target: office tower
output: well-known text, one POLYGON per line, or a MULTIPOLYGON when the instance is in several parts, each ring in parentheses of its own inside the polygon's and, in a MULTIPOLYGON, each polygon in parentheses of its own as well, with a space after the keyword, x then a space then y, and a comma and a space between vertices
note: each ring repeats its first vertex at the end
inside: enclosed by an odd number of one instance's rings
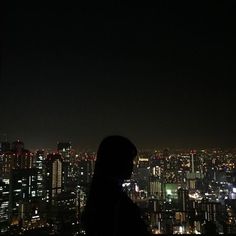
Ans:
POLYGON ((196 151, 191 151, 190 156, 190 172, 187 173, 187 182, 189 190, 194 191, 196 190, 196 185, 197 181, 203 178, 204 177, 203 173, 198 170, 195 169, 197 169, 195 165, 197 158, 196 151))
POLYGON ((225 214, 226 212, 224 220, 225 221, 224 230, 224 234, 236 234, 236 223, 235 225, 236 219, 236 200, 234 199, 229 199, 225 200, 225 207, 226 205, 225 214))
POLYGON ((9 154, 10 143, 7 148, 4 148, 3 142, 2 144, 1 142, 0 159, 0 234, 3 233, 7 233, 8 229, 9 217, 9 199, 10 193, 9 195, 10 181, 10 172, 11 168, 10 163, 10 159, 8 158, 7 151, 9 154))
MULTIPOLYGON (((207 199, 204 199, 201 203, 199 207, 202 214, 201 219, 204 223, 203 228, 203 232, 207 234, 206 230, 213 230, 213 229, 219 232, 223 233, 223 224, 224 220, 228 225, 230 225, 229 219, 227 220, 226 221, 227 214, 225 214, 224 208, 221 204, 220 202, 214 202, 207 199)), ((236 231, 232 232, 229 226, 228 230, 230 230, 226 233, 236 233, 234 232, 236 231)), ((227 208, 230 209, 228 206, 229 206, 227 203, 227 208)), ((233 216, 233 214, 229 214, 232 216, 233 216)), ((233 225, 235 225, 234 222, 233 225)))
POLYGON ((189 209, 189 191, 186 189, 180 188, 177 190, 178 194, 178 206, 179 210, 183 212, 187 212, 189 209))
POLYGON ((162 183, 161 183, 159 178, 155 176, 150 176, 149 181, 149 190, 148 192, 149 196, 152 196, 156 198, 161 199, 163 194, 162 191, 162 183))
POLYGON ((29 206, 31 202, 36 201, 37 197, 37 169, 33 168, 29 169, 16 169, 12 170, 10 178, 10 197, 9 210, 11 221, 12 224, 19 225, 21 221, 23 227, 24 225, 24 221, 29 221, 31 216, 29 206), (27 208, 28 210, 25 209, 27 208))
POLYGON ((90 184, 92 177, 93 168, 92 161, 85 159, 87 160, 81 160, 79 164, 79 183, 81 186, 85 186, 86 187, 90 184))
POLYGON ((56 226, 57 232, 62 233, 69 230, 71 233, 76 226, 77 224, 79 206, 78 205, 78 197, 76 193, 72 192, 61 192, 55 196, 54 201, 53 210, 54 208, 53 214, 51 217, 51 219, 56 226))
POLYGON ((59 154, 51 153, 53 154, 48 154, 45 160, 45 171, 44 176, 45 180, 45 193, 46 201, 49 205, 53 205, 54 203, 54 199, 58 194, 62 192, 62 165, 63 161, 61 155, 59 154))
POLYGON ((175 180, 173 178, 175 174, 175 172, 177 168, 177 163, 175 163, 175 159, 170 153, 168 149, 164 149, 163 151, 162 158, 163 177, 163 182, 166 183, 175 183, 175 180))
POLYGON ((8 229, 9 215, 9 179, 6 179, 0 178, 0 234, 2 234, 7 233, 8 229))
POLYGON ((161 206, 159 200, 155 198, 150 198, 152 199, 149 199, 148 209, 150 216, 150 223, 152 230, 153 233, 160 234, 162 230, 161 227, 162 215, 161 210, 161 206))
POLYGON ((24 148, 24 143, 18 140, 12 143, 12 149, 4 152, 0 153, 0 158, 1 166, 0 164, 1 170, 1 175, 5 178, 9 178, 12 170, 21 169, 29 169, 33 167, 33 162, 34 157, 32 153, 25 149, 24 148))
POLYGON ((37 170, 37 195, 40 197, 44 196, 43 195, 43 170, 44 166, 45 154, 44 150, 38 150, 36 153, 35 157, 35 161, 34 165, 37 170))
POLYGON ((149 186, 150 166, 149 165, 149 154, 144 152, 140 152, 140 153, 137 157, 136 173, 134 176, 135 180, 136 179, 139 189, 144 191, 147 192, 148 192, 149 186))
POLYGON ((178 195, 177 207, 177 211, 175 213, 175 220, 176 226, 174 232, 176 234, 187 234, 188 231, 189 233, 189 219, 190 207, 189 196, 189 192, 188 190, 183 188, 179 188, 177 191, 178 195))
POLYGON ((70 142, 58 142, 57 146, 57 150, 58 152, 61 156, 63 160, 62 167, 62 184, 63 188, 62 191, 69 192, 74 190, 76 186, 75 183, 76 181, 74 177, 75 177, 74 175, 76 171, 74 160, 72 152, 72 146, 70 142))
POLYGON ((78 180, 79 184, 87 193, 89 185, 91 182, 95 165, 95 160, 93 158, 89 158, 89 155, 88 157, 87 153, 83 159, 79 161, 78 166, 78 180))
POLYGON ((0 153, 0 173, 2 178, 9 179, 10 177, 10 172, 12 167, 11 162, 12 164, 13 154, 14 153, 7 151, 9 152, 4 152, 0 153))
POLYGON ((63 192, 63 161, 61 154, 52 153, 54 154, 48 154, 45 160, 45 191, 46 201, 48 212, 47 218, 53 225, 54 229, 57 233, 61 233, 67 230, 72 231, 72 226, 77 224, 78 204, 78 198, 76 189, 70 192, 69 191, 63 192))
POLYGON ((212 202, 206 199, 203 199, 201 203, 201 211, 202 211, 204 215, 203 218, 204 220, 210 222, 208 221, 215 222, 222 218, 222 205, 218 202, 212 202))
POLYGON ((160 200, 164 200, 164 195, 165 197, 164 190, 165 192, 164 188, 166 181, 166 161, 163 156, 162 153, 155 153, 157 154, 153 156, 150 161, 150 166, 149 189, 149 194, 153 195, 154 194, 160 200))
POLYGON ((187 229, 188 216, 189 210, 189 193, 187 189, 179 188, 177 192, 178 192, 178 203, 177 207, 178 211, 176 211, 175 215, 176 223, 180 226, 177 231, 181 233, 186 233, 187 229))
POLYGON ((18 225, 18 227, 28 227, 34 223, 40 219, 37 212, 37 220, 36 220, 35 216, 35 212, 33 212, 33 208, 39 208, 39 203, 37 197, 37 169, 33 167, 33 154, 29 151, 24 148, 24 143, 18 140, 18 141, 13 142, 11 152, 7 152, 5 157, 6 165, 5 172, 6 176, 10 173, 9 202, 9 213, 10 221, 11 225, 18 225))
POLYGON ((12 157, 11 168, 14 169, 29 169, 33 167, 33 159, 34 157, 32 153, 25 149, 24 148, 24 143, 18 140, 12 143, 12 157))

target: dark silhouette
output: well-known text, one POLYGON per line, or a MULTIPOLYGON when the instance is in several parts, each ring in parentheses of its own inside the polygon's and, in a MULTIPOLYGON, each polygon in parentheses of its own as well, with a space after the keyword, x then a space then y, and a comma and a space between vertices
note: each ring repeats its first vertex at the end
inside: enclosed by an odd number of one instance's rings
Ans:
POLYGON ((139 208, 132 201, 122 189, 122 183, 131 177, 133 168, 133 161, 137 153, 136 147, 126 138, 119 136, 109 136, 102 141, 97 152, 97 157, 94 174, 86 207, 82 217, 82 220, 87 236, 115 236, 128 235, 143 236, 150 235, 147 230, 146 226, 141 218, 139 208))
POLYGON ((206 222, 205 226, 204 227, 204 232, 205 230, 204 234, 209 235, 217 235, 218 233, 217 234, 217 229, 215 223, 211 222, 206 222))

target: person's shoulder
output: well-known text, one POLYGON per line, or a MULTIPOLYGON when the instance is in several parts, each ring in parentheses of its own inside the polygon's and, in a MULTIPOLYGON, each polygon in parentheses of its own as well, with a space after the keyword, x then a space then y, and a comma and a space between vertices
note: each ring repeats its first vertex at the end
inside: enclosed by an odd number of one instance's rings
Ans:
POLYGON ((150 236, 150 235, 147 230, 147 228, 145 224, 141 218, 140 210, 138 206, 124 193, 121 200, 118 212, 119 212, 119 221, 121 229, 122 229, 129 235, 146 236, 150 236))
POLYGON ((121 200, 120 201, 121 207, 122 207, 127 210, 129 209, 130 210, 137 212, 139 212, 139 209, 137 205, 132 201, 130 197, 128 197, 124 192, 121 196, 121 200))

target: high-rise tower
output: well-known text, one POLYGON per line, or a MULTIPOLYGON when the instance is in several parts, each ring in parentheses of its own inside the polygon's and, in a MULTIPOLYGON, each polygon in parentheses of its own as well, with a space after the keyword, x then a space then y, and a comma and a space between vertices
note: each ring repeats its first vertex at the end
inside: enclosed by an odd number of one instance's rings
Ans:
POLYGON ((62 158, 60 154, 56 154, 54 153, 52 154, 48 154, 45 161, 45 174, 44 172, 45 178, 45 184, 46 198, 46 202, 53 205, 54 203, 54 199, 58 194, 62 192, 62 158))

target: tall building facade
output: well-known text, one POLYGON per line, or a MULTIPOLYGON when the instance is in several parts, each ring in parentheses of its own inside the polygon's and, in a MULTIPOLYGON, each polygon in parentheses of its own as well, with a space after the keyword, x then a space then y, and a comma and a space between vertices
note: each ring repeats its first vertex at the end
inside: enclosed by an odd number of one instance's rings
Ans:
POLYGON ((43 180, 44 176, 43 173, 45 157, 45 153, 44 150, 38 150, 36 153, 35 157, 35 161, 34 165, 37 170, 37 195, 42 198, 43 196, 43 189, 44 185, 42 184, 44 184, 43 180))
POLYGON ((59 142, 57 145, 57 150, 58 152, 61 156, 63 160, 62 168, 63 176, 62 174, 63 189, 61 189, 65 192, 70 192, 74 190, 76 186, 74 185, 75 181, 75 169, 74 156, 72 150, 72 146, 70 142, 59 142))
POLYGON ((2 175, 4 179, 3 180, 6 184, 9 178, 9 200, 8 211, 9 221, 12 226, 17 225, 15 226, 22 227, 26 227, 35 221, 39 220, 38 214, 32 211, 35 206, 35 209, 40 208, 36 202, 38 202, 37 195, 37 170, 33 165, 34 159, 34 155, 29 151, 24 148, 24 143, 18 140, 12 143, 12 147, 10 151, 6 151, 3 155, 2 175), (34 206, 31 205, 35 202, 34 206))
POLYGON ((45 174, 44 172, 45 178, 45 194, 44 194, 46 202, 47 203, 50 205, 53 205, 54 203, 54 199, 58 194, 62 192, 62 165, 63 161, 61 156, 62 155, 53 153, 54 154, 48 154, 45 160, 45 174))

